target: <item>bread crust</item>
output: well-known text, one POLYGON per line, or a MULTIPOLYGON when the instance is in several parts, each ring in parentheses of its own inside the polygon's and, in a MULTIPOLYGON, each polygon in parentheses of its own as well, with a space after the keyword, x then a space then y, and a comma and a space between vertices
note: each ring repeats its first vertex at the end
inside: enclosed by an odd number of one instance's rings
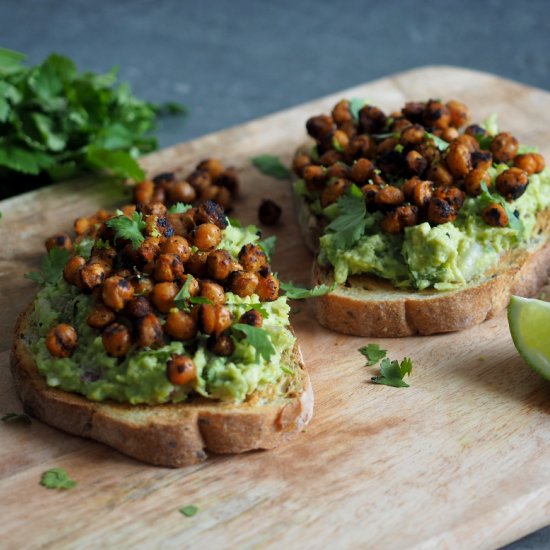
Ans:
POLYGON ((24 337, 24 333, 32 309, 32 305, 20 315, 17 322, 10 360, 11 369, 17 392, 26 412, 45 423, 72 434, 102 442, 133 458, 158 466, 180 467, 206 460, 208 451, 221 454, 238 453, 259 449, 271 449, 288 441, 303 430, 313 415, 313 391, 297 343, 288 360, 299 366, 301 391, 297 394, 281 397, 263 404, 259 400, 237 404, 214 402, 205 398, 193 398, 183 403, 150 406, 91 401, 80 395, 49 387, 38 371, 35 362, 24 337))

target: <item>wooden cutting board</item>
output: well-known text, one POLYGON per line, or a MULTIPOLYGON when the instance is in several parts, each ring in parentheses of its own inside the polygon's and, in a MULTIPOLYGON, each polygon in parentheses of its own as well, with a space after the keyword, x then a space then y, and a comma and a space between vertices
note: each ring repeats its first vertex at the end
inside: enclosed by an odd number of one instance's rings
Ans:
MULTIPOLYGON (((119 548, 134 547, 257 548, 269 547, 470 548, 499 546, 550 523, 550 384, 534 375, 515 352, 504 315, 458 334, 376 341, 394 358, 413 357, 414 367, 408 390, 374 385, 369 382, 377 368, 367 368, 357 349, 372 340, 336 335, 316 325, 308 305, 300 302, 293 319, 316 394, 315 416, 308 430, 285 448, 233 457, 214 457, 201 464, 176 471, 143 465, 100 444, 61 433, 35 420, 31 426, 0 425, 0 548, 119 548), (67 492, 50 491, 38 485, 42 471, 63 466, 79 484, 67 492), (198 515, 184 518, 177 509, 190 503, 200 507, 198 515)), ((243 183, 242 200, 235 215, 254 223, 260 198, 272 198, 284 207, 282 224, 274 231, 279 240, 274 265, 284 279, 307 283, 311 256, 301 242, 292 209, 289 183, 263 176, 250 166, 249 157, 265 152, 280 155, 287 162, 304 137, 304 123, 309 116, 328 110, 341 97, 364 97, 390 111, 410 100, 434 97, 465 100, 478 121, 496 110, 500 115, 501 127, 514 133, 524 144, 537 144, 550 159, 550 94, 487 74, 450 67, 426 67, 370 83, 253 122, 155 153, 142 161, 151 174, 172 169, 190 170, 202 157, 215 156, 239 169, 243 183)), ((19 311, 32 299, 35 288, 22 274, 37 266, 46 235, 70 228, 74 217, 121 202, 122 196, 107 185, 88 180, 49 188, 0 203, 0 302, 0 412, 21 411, 9 373, 8 360, 12 329, 19 311)))

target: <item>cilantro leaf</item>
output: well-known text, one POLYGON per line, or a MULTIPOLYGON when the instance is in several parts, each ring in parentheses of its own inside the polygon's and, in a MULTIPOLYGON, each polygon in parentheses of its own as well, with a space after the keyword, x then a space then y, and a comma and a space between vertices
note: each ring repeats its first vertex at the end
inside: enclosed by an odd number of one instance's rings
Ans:
POLYGON ((354 120, 357 121, 359 120, 359 113, 362 108, 366 105, 367 105, 367 101, 363 99, 356 98, 352 98, 349 102, 349 110, 354 120))
POLYGON ((484 135, 480 134, 475 136, 475 138, 479 144, 481 150, 489 150, 493 140, 493 136, 489 135, 484 135))
POLYGON ((25 278, 32 280, 42 285, 47 283, 54 284, 58 282, 62 277, 64 268, 71 255, 69 251, 63 248, 59 248, 55 247, 50 250, 48 254, 41 259, 40 272, 32 272, 25 274, 25 278))
POLYGON ((186 303, 191 297, 189 289, 192 282, 194 278, 190 273, 186 279, 182 287, 179 291, 174 298, 174 302, 176 306, 180 309, 184 309, 186 303))
POLYGON ((235 218, 234 218, 227 216, 227 219, 230 225, 234 227, 241 228, 242 226, 241 222, 235 218))
POLYGON ((75 255, 82 256, 86 259, 90 257, 92 248, 96 246, 96 242, 92 239, 88 238, 83 238, 80 242, 76 243, 74 247, 74 251, 75 255))
POLYGON ((5 414, 1 417, 1 421, 9 423, 22 423, 28 425, 32 423, 31 419, 26 413, 20 413, 10 412, 5 414))
POLYGON ((191 209, 193 205, 182 203, 183 202, 178 202, 173 205, 169 208, 168 213, 184 213, 191 209))
POLYGON ((115 217, 105 222, 107 226, 115 230, 115 239, 126 239, 130 240, 134 249, 137 249, 145 239, 142 233, 146 226, 146 223, 143 219, 141 212, 134 211, 131 218, 129 218, 122 214, 115 217))
POLYGON ((261 172, 266 175, 279 179, 290 179, 291 175, 291 171, 280 161, 279 157, 268 154, 262 154, 254 157, 250 159, 253 165, 261 172))
POLYGON ((68 473, 62 468, 53 468, 43 473, 40 482, 40 484, 49 489, 69 489, 74 488, 77 484, 77 482, 69 477, 68 473))
POLYGON ((440 151, 444 151, 449 147, 449 143, 435 135, 426 131, 424 133, 425 140, 426 139, 432 140, 434 144, 440 151))
POLYGON ((262 249, 268 258, 269 261, 275 251, 277 237, 275 235, 272 235, 258 242, 258 246, 262 249))
POLYGON ((359 348, 359 352, 367 357, 367 366, 371 366, 376 364, 387 355, 387 350, 381 349, 378 344, 367 344, 369 345, 359 348))
POLYGON ((363 235, 367 222, 367 213, 365 199, 360 189, 355 184, 350 187, 348 193, 339 198, 337 203, 340 214, 326 227, 326 231, 333 234, 333 243, 336 248, 344 249, 348 249, 363 235))
POLYGON ((256 355, 263 357, 267 362, 276 351, 269 335, 265 329, 254 327, 250 325, 241 323, 232 324, 231 330, 244 333, 246 339, 256 350, 256 355))
POLYGON ((193 296, 195 297, 190 297, 188 300, 189 303, 194 304, 207 304, 214 305, 212 301, 206 297, 202 296, 193 296))
POLYGON ((280 281, 280 287, 284 290, 287 297, 295 300, 300 299, 304 299, 323 296, 335 289, 335 285, 330 286, 325 284, 318 285, 310 289, 294 285, 291 281, 287 283, 280 281))
POLYGON ((87 150, 87 162, 97 168, 104 168, 123 178, 129 178, 135 181, 142 181, 146 175, 137 162, 128 152, 121 150, 111 150, 90 145, 87 150))
POLYGON ((198 506, 192 505, 189 505, 179 508, 179 512, 183 515, 187 517, 192 517, 196 515, 199 510, 198 506))
POLYGON ((405 375, 409 375, 412 371, 412 362, 410 358, 404 358, 400 364, 397 360, 390 361, 388 358, 384 358, 381 363, 380 371, 380 375, 371 378, 372 381, 377 384, 386 385, 394 387, 410 387, 403 379, 405 375))

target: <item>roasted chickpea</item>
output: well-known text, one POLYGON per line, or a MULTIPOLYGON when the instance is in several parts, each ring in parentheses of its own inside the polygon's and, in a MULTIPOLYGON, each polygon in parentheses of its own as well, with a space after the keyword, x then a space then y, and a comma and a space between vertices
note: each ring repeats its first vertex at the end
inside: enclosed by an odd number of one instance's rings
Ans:
POLYGON ((494 137, 491 144, 490 149, 491 152, 495 161, 501 163, 506 163, 512 161, 515 156, 516 156, 519 144, 516 138, 507 132, 501 132, 494 137))
POLYGON ((440 151, 434 145, 429 142, 423 142, 415 148, 423 157, 427 161, 428 165, 432 165, 436 164, 440 162, 441 156, 440 151))
POLYGON ((441 224, 455 220, 457 216, 457 212, 455 210, 447 201, 432 197, 428 206, 427 217, 429 222, 433 224, 441 224))
POLYGON ((300 178, 301 177, 306 166, 310 165, 312 162, 311 158, 307 154, 303 153, 299 153, 295 155, 293 160, 292 167, 293 172, 300 178))
POLYGON ((167 364, 167 377, 171 384, 175 386, 182 386, 194 380, 197 375, 196 368, 192 358, 184 355, 173 355, 171 359, 167 364))
POLYGON ((441 164, 435 164, 428 167, 425 175, 426 179, 434 182, 438 186, 449 186, 453 185, 454 179, 452 174, 446 167, 441 164))
POLYGON ((401 111, 404 116, 409 120, 413 122, 419 122, 423 120, 423 116, 425 107, 425 104, 420 102, 407 102, 401 111))
POLYGON ((228 250, 222 249, 211 251, 206 262, 207 273, 210 278, 222 281, 226 279, 233 270, 234 272, 236 264, 228 250))
POLYGON ((85 265, 86 261, 84 257, 80 256, 74 256, 68 260, 64 268, 63 273, 64 278, 68 283, 73 285, 76 284, 79 273, 81 268, 85 265))
POLYGON ((360 158, 367 158, 371 159, 374 157, 376 150, 376 146, 374 140, 369 136, 365 134, 355 136, 351 139, 349 144, 344 153, 346 158, 349 163, 360 158))
POLYGON ((453 144, 459 144, 467 148, 469 152, 473 154, 475 151, 480 151, 480 147, 478 141, 472 135, 464 134, 459 136, 454 140, 453 144))
POLYGON ((447 106, 450 112, 450 124, 456 128, 459 128, 466 125, 470 119, 470 111, 468 107, 463 103, 456 100, 451 100, 447 102, 447 106))
POLYGON ((239 271, 235 271, 229 275, 227 284, 230 291, 239 296, 244 297, 253 295, 258 285, 258 277, 255 272, 239 271))
POLYGON ((222 162, 218 159, 213 158, 209 158, 200 162, 197 166, 197 170, 206 170, 210 175, 213 181, 224 172, 225 168, 222 162))
POLYGON ((508 226, 509 219, 504 208, 501 204, 495 203, 491 203, 483 209, 482 214, 482 218, 488 225, 493 226, 500 227, 504 227, 508 226))
POLYGON ((391 128, 392 132, 399 133, 412 126, 413 126, 413 123, 409 120, 405 118, 399 117, 400 118, 395 118, 395 119, 391 125, 391 128))
POLYGON ((174 299, 179 291, 178 286, 172 282, 164 282, 154 285, 151 295, 151 299, 156 308, 162 313, 168 313, 174 306, 174 299))
POLYGON ((376 195, 375 200, 375 204, 380 207, 394 207, 403 204, 404 200, 404 195, 400 188, 393 186, 389 185, 380 189, 376 195))
MULTIPOLYGON (((341 151, 334 149, 329 149, 323 152, 319 158, 318 164, 324 167, 329 167, 336 163, 344 161, 344 155, 341 151)), ((329 145, 332 146, 333 144, 332 140, 329 140, 329 145)))
POLYGON ((106 273, 110 268, 105 263, 99 262, 93 262, 88 261, 79 271, 79 274, 76 283, 82 290, 90 292, 96 287, 104 283, 106 277, 106 273))
POLYGON ((152 180, 156 187, 157 186, 166 187, 176 182, 176 177, 174 172, 162 172, 153 177, 152 180))
POLYGON ((204 190, 209 187, 212 183, 212 178, 207 170, 195 170, 184 179, 194 188, 194 189, 198 195, 201 195, 204 190))
POLYGON ((351 170, 349 177, 352 181, 358 184, 363 184, 367 183, 370 178, 371 180, 375 168, 372 162, 368 159, 364 158, 360 158, 352 165, 351 170))
POLYGON ((221 242, 222 236, 221 228, 211 223, 204 223, 197 227, 194 234, 194 244, 199 250, 206 251, 214 249, 221 242))
POLYGON ((143 295, 147 296, 152 292, 154 285, 153 280, 149 277, 139 274, 138 275, 134 275, 129 279, 134 289, 134 295, 143 295))
POLYGON ((227 189, 232 197, 234 197, 238 194, 239 188, 239 181, 238 174, 235 168, 230 167, 226 169, 219 175, 214 179, 214 184, 220 187, 220 193, 223 189, 227 189))
POLYGON ((232 208, 232 204, 233 200, 230 191, 226 187, 214 186, 218 191, 216 197, 216 201, 226 210, 224 211, 230 212, 232 208))
POLYGON ((440 102, 435 100, 429 100, 425 108, 423 113, 425 125, 430 128, 439 129, 444 129, 448 127, 451 122, 451 110, 447 106, 440 102))
POLYGON ((322 207, 325 207, 336 202, 345 192, 349 187, 351 183, 344 179, 336 179, 336 180, 329 182, 323 191, 322 191, 320 199, 322 207))
POLYGON ((428 164, 426 160, 420 153, 415 150, 412 150, 407 153, 406 157, 406 161, 408 169, 414 174, 422 174, 426 169, 428 164))
POLYGON ((446 159, 446 163, 448 168, 453 175, 457 177, 463 177, 471 171, 472 165, 471 153, 466 146, 459 143, 454 142, 450 145, 446 159))
POLYGON ((119 311, 123 309, 128 301, 133 297, 134 289, 128 280, 118 276, 113 276, 106 279, 102 291, 102 295, 103 301, 107 306, 116 311, 119 311))
POLYGON ((332 111, 332 117, 335 123, 339 125, 346 122, 353 121, 353 118, 350 109, 349 101, 342 98, 334 107, 332 111))
POLYGON ((155 188, 153 181, 147 180, 137 184, 133 190, 133 198, 135 203, 140 204, 149 204, 152 200, 155 188))
POLYGON ((464 135, 468 135, 477 138, 475 137, 480 138, 488 135, 487 131, 482 127, 481 126, 476 124, 472 124, 467 127, 464 132, 464 135))
POLYGON ((485 183, 488 189, 491 185, 491 179, 489 175, 485 170, 480 168, 476 168, 467 175, 464 180, 464 188, 468 195, 473 196, 478 196, 482 191, 482 183, 485 183))
POLYGON ((62 323, 50 328, 46 337, 45 345, 52 356, 62 358, 71 357, 77 348, 78 346, 78 338, 76 330, 71 325, 62 323))
POLYGON ((359 112, 359 126, 362 132, 365 132, 369 134, 377 133, 383 130, 386 124, 387 118, 383 111, 376 107, 368 105, 365 105, 359 112))
POLYGON ((336 162, 327 168, 326 174, 327 182, 333 178, 338 178, 349 179, 351 172, 351 168, 342 162, 336 162))
POLYGON ((242 314, 239 320, 239 323, 247 324, 253 326, 257 328, 261 328, 263 324, 263 318, 261 313, 256 310, 252 309, 242 314))
POLYGON ((49 253, 49 251, 54 248, 60 248, 68 250, 72 250, 72 242, 69 236, 65 233, 60 233, 52 236, 45 240, 45 245, 46 249, 49 253))
POLYGON ((84 217, 80 217, 75 220, 74 225, 74 230, 77 235, 83 235, 89 232, 93 229, 94 224, 90 218, 84 217))
POLYGON ((191 203, 197 198, 197 194, 194 188, 186 181, 176 181, 168 190, 168 200, 172 203, 191 203))
POLYGON ((144 316, 137 319, 135 323, 137 336, 137 346, 141 348, 149 347, 150 348, 155 348, 162 347, 164 343, 163 334, 163 328, 158 317, 154 313, 149 313, 144 316))
POLYGON ((365 198, 366 203, 368 207, 374 207, 376 203, 376 196, 380 190, 380 186, 370 183, 362 186, 361 190, 365 198))
POLYGON ((225 293, 224 288, 220 285, 212 281, 206 280, 201 280, 200 283, 200 295, 206 298, 213 304, 223 304, 225 301, 225 293))
POLYGON ((428 181, 419 181, 415 187, 413 191, 412 197, 412 201, 418 208, 423 208, 427 207, 433 194, 433 186, 432 182, 428 181))
POLYGON ((198 311, 198 326, 200 331, 204 334, 219 334, 231 326, 233 319, 233 315, 227 306, 223 305, 202 304, 198 311))
POLYGON ((396 148, 399 143, 397 139, 393 137, 389 137, 384 139, 378 144, 377 149, 377 153, 378 157, 383 156, 389 153, 394 153, 396 148))
POLYGON ((256 293, 259 297, 261 301, 272 301, 277 299, 279 295, 279 288, 280 284, 278 280, 273 273, 271 273, 265 269, 258 273, 258 285, 256 288, 256 293))
POLYGON ((177 255, 184 264, 187 262, 191 254, 191 247, 188 242, 185 238, 179 235, 174 235, 165 240, 161 245, 160 249, 163 254, 173 254, 177 255))
POLYGON ((433 193, 433 197, 447 202, 457 211, 462 207, 465 199, 465 193, 457 187, 452 186, 450 187, 442 187, 436 188, 433 193))
POLYGON ((166 319, 166 322, 163 327, 164 331, 172 338, 178 340, 188 340, 194 338, 197 334, 198 330, 197 323, 191 314, 177 309, 172 309, 169 313, 166 319))
POLYGON ((418 208, 413 205, 403 205, 405 206, 400 206, 387 213, 381 223, 381 227, 384 232, 392 234, 399 234, 405 227, 415 225, 418 223, 418 208))
POLYGON ((423 126, 419 124, 414 124, 406 127, 401 131, 400 142, 402 145, 407 146, 411 145, 412 146, 420 144, 424 139, 425 130, 423 126))
POLYGON ((195 220, 196 219, 197 224, 211 223, 217 226, 221 229, 225 229, 228 225, 227 217, 226 217, 224 209, 219 205, 212 201, 206 201, 198 207, 195 220))
POLYGON ((304 167, 302 175, 307 188, 309 191, 313 191, 318 190, 323 188, 327 180, 326 173, 326 169, 321 166, 313 165, 309 165, 304 167))
POLYGON ((197 278, 202 278, 206 276, 206 263, 208 256, 208 252, 199 251, 192 254, 186 264, 185 268, 187 272, 197 278))
POLYGON ((257 272, 267 267, 268 263, 267 256, 260 246, 253 244, 246 244, 241 249, 239 253, 238 260, 245 271, 257 272))
POLYGON ((523 170, 529 175, 541 172, 545 168, 545 163, 544 159, 541 154, 535 153, 528 153, 524 154, 518 155, 514 158, 514 166, 523 170))
POLYGON ((168 213, 167 217, 174 231, 174 235, 179 235, 188 238, 196 226, 194 218, 196 211, 195 209, 191 209, 183 213, 168 213))
POLYGON ((210 336, 207 342, 207 349, 216 355, 225 357, 232 355, 235 350, 235 346, 234 342, 232 338, 229 334, 221 334, 217 336, 215 335, 210 336))
POLYGON ((104 304, 99 302, 94 305, 90 311, 86 320, 87 324, 93 328, 100 329, 110 324, 115 320, 116 316, 114 312, 104 304))
POLYGON ((336 130, 332 135, 332 147, 338 151, 343 151, 349 144, 349 138, 346 133, 340 130, 336 130))
POLYGON ((519 168, 514 167, 502 172, 495 180, 497 191, 508 200, 514 200, 520 197, 525 191, 529 182, 527 172, 519 168))
POLYGON ((493 163, 493 159, 492 154, 488 151, 476 151, 471 154, 472 166, 475 169, 481 169, 486 170, 490 168, 493 163))
POLYGON ((452 126, 449 126, 449 127, 441 131, 441 138, 449 143, 458 138, 460 135, 458 130, 452 126))
POLYGON ((127 303, 126 308, 126 312, 128 316, 135 318, 142 318, 152 312, 152 305, 148 298, 144 296, 138 296, 133 298, 127 303))
POLYGON ((116 357, 121 357, 125 355, 129 352, 131 345, 131 335, 129 330, 125 325, 118 323, 112 323, 104 329, 102 336, 102 340, 105 351, 110 355, 116 357))
POLYGON ((146 263, 154 261, 160 255, 160 239, 157 237, 147 237, 140 245, 136 251, 131 244, 125 247, 125 256, 136 259, 136 264, 142 265, 146 263))
POLYGON ((161 254, 156 260, 153 275, 156 282, 167 282, 179 279, 183 276, 184 270, 182 260, 175 254, 161 254))
POLYGON ((333 119, 329 115, 322 115, 314 116, 307 120, 306 125, 306 129, 309 135, 317 141, 321 141, 329 135, 334 131, 334 123, 333 119))

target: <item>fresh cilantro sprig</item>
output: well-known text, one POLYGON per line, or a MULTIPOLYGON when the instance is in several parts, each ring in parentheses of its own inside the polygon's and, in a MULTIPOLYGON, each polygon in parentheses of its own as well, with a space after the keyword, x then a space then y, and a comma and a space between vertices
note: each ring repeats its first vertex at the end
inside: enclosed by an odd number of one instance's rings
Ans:
POLYGON ((232 332, 243 333, 245 335, 247 342, 255 348, 257 357, 262 356, 267 362, 276 351, 269 335, 265 329, 256 327, 242 323, 236 323, 231 326, 232 332))
POLYGON ((350 113, 355 121, 359 121, 359 113, 362 108, 366 105, 367 105, 367 101, 363 99, 356 98, 352 98, 349 102, 349 109, 350 113))
POLYGON ((62 277, 64 268, 71 255, 69 251, 63 248, 58 248, 56 247, 51 249, 47 255, 42 258, 39 272, 30 272, 25 274, 25 278, 32 280, 42 285, 47 284, 56 284, 62 277))
POLYGON ((184 213, 191 209, 193 205, 179 202, 173 205, 169 208, 168 213, 184 213))
POLYGON ((400 363, 396 360, 391 360, 388 358, 384 358, 381 363, 380 370, 380 375, 371 378, 372 381, 377 384, 386 385, 394 387, 410 387, 403 379, 405 375, 410 375, 413 366, 410 358, 404 358, 400 363))
POLYGON ((250 159, 252 163, 258 170, 264 174, 275 178, 284 180, 286 179, 290 179, 291 175, 291 171, 285 166, 277 156, 268 154, 264 154, 253 157, 250 159))
POLYGON ((134 249, 137 249, 145 239, 145 238, 142 232, 146 227, 146 223, 144 220, 141 212, 134 211, 130 219, 126 215, 122 214, 110 219, 105 222, 107 226, 115 230, 115 239, 130 240, 134 249))
POLYGON ((194 278, 191 274, 188 274, 186 279, 182 287, 179 291, 174 298, 174 303, 177 308, 185 311, 189 310, 191 305, 209 304, 212 305, 212 301, 203 296, 191 296, 190 291, 190 286, 194 278))
POLYGON ((372 366, 376 364, 387 355, 387 350, 381 349, 378 344, 367 344, 369 345, 359 348, 359 352, 367 357, 367 366, 372 366))
POLYGON ((140 180, 145 176, 135 158, 157 148, 157 140, 148 134, 154 129, 157 117, 164 113, 174 114, 182 110, 176 104, 156 105, 134 97, 128 85, 117 81, 116 68, 104 75, 78 71, 72 59, 53 53, 37 66, 26 66, 24 54, 0 47, 0 179, 0 199, 58 180, 70 178, 86 172, 104 170, 124 178, 140 180))
POLYGON ((29 425, 32 423, 31 418, 27 414, 23 413, 8 412, 1 417, 1 421, 8 423, 19 423, 29 425))
POLYGON ((77 484, 77 482, 69 477, 68 473, 62 468, 53 468, 43 473, 42 478, 41 476, 40 484, 49 489, 60 489, 64 490, 74 488, 77 484))
POLYGON ((286 296, 290 299, 297 300, 323 296, 335 289, 335 285, 320 284, 310 289, 303 287, 294 285, 292 282, 288 282, 288 283, 281 281, 280 286, 285 292, 286 296))
POLYGON ((449 147, 449 143, 435 135, 429 132, 425 131, 424 134, 425 139, 431 140, 434 144, 440 151, 444 151, 449 147))

